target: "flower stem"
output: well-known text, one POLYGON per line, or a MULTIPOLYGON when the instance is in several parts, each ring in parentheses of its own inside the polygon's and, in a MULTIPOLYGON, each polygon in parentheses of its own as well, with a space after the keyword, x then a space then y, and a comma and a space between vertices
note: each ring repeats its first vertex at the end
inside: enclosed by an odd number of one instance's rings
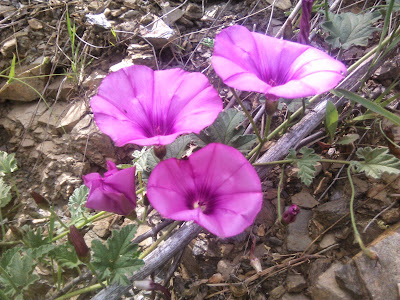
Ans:
POLYGON ((254 161, 257 159, 262 148, 268 140, 268 134, 269 132, 272 119, 272 115, 268 114, 267 113, 266 123, 264 133, 264 137, 262 141, 257 149, 252 161, 254 161))
POLYGON ((49 207, 47 209, 55 219, 59 222, 62 227, 64 227, 64 229, 69 230, 69 229, 60 218, 56 212, 55 212, 53 208, 49 207))
POLYGON ((237 101, 241 107, 243 111, 246 115, 248 119, 252 125, 254 131, 259 141, 259 143, 262 143, 263 140, 257 127, 252 117, 245 107, 243 103, 233 88, 230 88, 230 89, 237 101))
POLYGON ((56 300, 62 300, 69 299, 74 296, 80 295, 86 293, 102 288, 102 286, 99 282, 98 284, 93 285, 85 288, 74 291, 70 293, 64 295, 55 299, 56 300))
POLYGON ((86 264, 92 273, 96 278, 99 284, 104 288, 105 288, 105 285, 104 284, 100 279, 92 263, 91 262, 87 262, 86 264))
POLYGON ((354 231, 355 238, 363 252, 365 253, 369 258, 377 260, 377 254, 372 251, 366 247, 365 246, 362 240, 356 225, 355 217, 354 212, 354 206, 355 190, 351 175, 351 167, 347 167, 347 174, 351 189, 350 210, 351 223, 354 231))
POLYGON ((173 229, 179 225, 180 223, 180 221, 176 221, 170 225, 164 235, 162 236, 148 248, 143 252, 140 254, 139 259, 143 259, 145 257, 150 253, 171 233, 173 229))
POLYGON ((278 218, 278 222, 281 223, 282 217, 281 206, 280 197, 281 193, 281 189, 283 181, 284 176, 285 164, 282 165, 281 171, 280 180, 278 184, 277 197, 277 201, 278 218))

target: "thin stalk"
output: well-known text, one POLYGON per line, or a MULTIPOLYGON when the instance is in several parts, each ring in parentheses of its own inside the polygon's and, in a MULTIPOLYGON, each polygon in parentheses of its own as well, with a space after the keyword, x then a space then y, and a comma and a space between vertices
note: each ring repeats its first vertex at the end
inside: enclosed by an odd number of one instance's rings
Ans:
POLYGON ((240 99, 237 94, 233 88, 230 88, 230 89, 237 101, 241 107, 243 111, 246 115, 251 124, 252 124, 253 128, 254 131, 260 143, 262 143, 263 139, 262 139, 259 131, 252 117, 245 107, 243 103, 240 99))
POLYGON ((285 166, 287 165, 283 164, 281 171, 280 180, 278 184, 277 197, 277 203, 278 217, 278 221, 280 224, 282 219, 281 204, 280 199, 282 183, 283 183, 284 174, 285 166))
POLYGON ((376 253, 372 252, 370 249, 366 248, 362 240, 356 225, 354 210, 354 206, 355 190, 351 175, 351 167, 350 167, 348 168, 347 169, 347 174, 350 185, 351 191, 350 208, 350 212, 351 222, 356 241, 357 241, 360 247, 364 253, 365 254, 372 259, 377 259, 377 257, 376 253))
POLYGON ((264 137, 262 141, 262 144, 261 142, 259 147, 258 147, 256 152, 254 156, 252 161, 254 161, 257 159, 262 148, 268 140, 268 135, 270 128, 272 120, 272 115, 268 114, 267 115, 265 127, 264 133, 264 137))
POLYGON ((55 219, 59 222, 62 227, 64 227, 64 229, 69 230, 69 229, 60 218, 54 210, 54 209, 50 207, 48 208, 47 209, 55 219))
POLYGON ((1 210, 1 206, 0 209, 0 221, 2 234, 2 238, 4 239, 6 235, 6 232, 4 227, 2 214, 1 210))
POLYGON ((102 288, 102 285, 100 284, 96 284, 82 289, 77 290, 59 297, 54 300, 64 300, 69 299, 74 296, 80 295, 86 293, 102 288))
POLYGON ((100 285, 104 288, 105 288, 105 286, 100 279, 97 273, 95 268, 91 262, 90 261, 86 263, 86 264, 92 273, 96 278, 100 285))
POLYGON ((155 249, 165 238, 169 236, 169 235, 172 231, 176 227, 180 224, 180 221, 175 221, 175 222, 171 224, 168 228, 168 229, 164 234, 164 235, 159 238, 159 239, 143 252, 140 254, 139 259, 143 259, 145 257, 155 249))
POLYGON ((325 17, 327 22, 330 21, 329 16, 329 5, 328 0, 325 0, 324 6, 325 12, 325 17))

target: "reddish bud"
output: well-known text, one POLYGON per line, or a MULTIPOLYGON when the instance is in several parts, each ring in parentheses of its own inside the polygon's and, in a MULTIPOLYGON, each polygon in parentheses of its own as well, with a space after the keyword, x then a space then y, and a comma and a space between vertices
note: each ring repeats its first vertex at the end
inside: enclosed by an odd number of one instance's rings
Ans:
POLYGON ((69 240, 72 244, 74 247, 78 257, 82 262, 87 263, 90 261, 90 251, 82 235, 77 228, 73 225, 71 226, 70 227, 70 231, 68 235, 69 240))
POLYGON ((153 149, 155 156, 161 160, 165 157, 167 151, 165 146, 164 145, 157 147, 156 145, 153 149))
POLYGON ((31 195, 38 207, 42 209, 47 210, 50 208, 49 202, 42 196, 34 191, 33 192, 32 190, 31 195))
POLYGON ((297 215, 300 211, 300 208, 295 204, 293 204, 283 213, 282 218, 282 223, 287 224, 293 223, 295 220, 297 215))
POLYGON ((148 290, 150 291, 157 290, 162 292, 168 300, 171 299, 171 296, 168 290, 163 286, 150 280, 143 280, 141 281, 134 281, 133 284, 136 288, 144 290, 148 290))

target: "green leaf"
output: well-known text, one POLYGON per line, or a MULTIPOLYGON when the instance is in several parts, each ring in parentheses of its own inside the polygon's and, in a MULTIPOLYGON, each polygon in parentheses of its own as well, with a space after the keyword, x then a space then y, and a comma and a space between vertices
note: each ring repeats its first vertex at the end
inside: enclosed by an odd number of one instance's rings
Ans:
POLYGON ((178 159, 182 158, 185 154, 187 149, 187 145, 191 142, 191 138, 190 135, 185 135, 178 137, 174 142, 166 146, 166 150, 167 150, 166 154, 165 159, 172 158, 178 158, 178 159))
POLYGON ((19 247, 15 247, 10 249, 9 249, 3 253, 1 257, 0 258, 0 266, 4 269, 8 268, 7 267, 10 263, 13 256, 23 248, 19 247))
POLYGON ((34 260, 39 259, 43 257, 50 252, 56 247, 54 244, 44 244, 46 245, 42 245, 36 248, 32 249, 32 256, 34 260))
POLYGON ((5 175, 6 174, 10 174, 18 169, 17 163, 15 157, 15 153, 10 154, 6 153, 8 152, 0 151, 0 177, 5 175))
POLYGON ((15 70, 16 58, 15 53, 13 53, 13 57, 11 65, 9 74, 7 84, 9 84, 13 82, 14 80, 15 74, 15 70))
POLYGON ((59 265, 64 268, 74 269, 83 264, 78 258, 76 252, 72 246, 63 244, 58 246, 49 253, 49 254, 52 258, 56 260, 59 265))
POLYGON ((327 101, 326 107, 325 124, 326 129, 330 137, 330 140, 333 141, 337 127, 338 123, 338 112, 335 105, 330 101, 327 101))
MULTIPOLYGON (((16 252, 11 258, 11 259, 5 270, 12 281, 18 288, 18 294, 22 295, 24 291, 28 290, 30 285, 31 285, 39 279, 39 275, 33 274, 32 275, 35 264, 32 257, 30 253, 24 254, 19 253, 21 252, 16 252)), ((13 287, 10 284, 7 278, 0 273, 0 283, 2 283, 4 287, 4 292, 8 295, 13 297, 17 294, 13 287)))
POLYGON ((383 148, 379 148, 373 149, 369 147, 358 149, 356 153, 357 157, 365 161, 352 161, 352 164, 356 171, 360 173, 364 171, 366 175, 371 177, 377 179, 381 177, 383 173, 394 174, 400 174, 400 160, 394 156, 388 153, 388 149, 383 148))
POLYGON ((372 111, 386 118, 395 124, 399 126, 400 126, 400 117, 394 114, 377 104, 371 101, 357 95, 357 94, 341 89, 336 89, 335 91, 344 96, 348 99, 350 100, 358 103, 372 111))
POLYGON ((372 13, 368 12, 364 14, 356 14, 349 12, 337 14, 329 13, 329 18, 330 20, 322 24, 323 29, 329 32, 329 37, 326 38, 326 42, 330 44, 335 48, 342 48, 346 50, 355 45, 360 46, 367 46, 369 36, 375 31, 379 29, 373 27, 373 23, 382 17, 378 11, 372 13))
POLYGON ((85 205, 89 191, 89 190, 85 185, 81 185, 80 187, 75 189, 73 193, 70 197, 68 201, 68 208, 71 214, 71 218, 70 225, 74 224, 76 225, 81 221, 89 217, 89 214, 87 209, 85 205))
POLYGON ((137 250, 137 245, 131 243, 137 228, 133 223, 129 225, 124 227, 119 231, 114 230, 112 233, 112 237, 107 240, 107 245, 97 240, 92 241, 93 259, 93 265, 99 273, 102 281, 108 277, 111 283, 117 283, 121 285, 130 285, 127 275, 138 269, 143 265, 143 261, 138 258, 139 253, 137 250))
POLYGON ((221 112, 215 122, 207 128, 201 131, 200 134, 192 134, 194 141, 198 146, 203 147, 211 143, 220 143, 231 146, 244 153, 248 152, 252 147, 256 141, 256 135, 243 135, 245 128, 240 124, 244 122, 245 118, 243 113, 234 109, 228 109, 228 110, 221 112))
POLYGON ((10 191, 11 190, 11 186, 7 185, 3 180, 3 178, 0 178, 0 208, 5 207, 11 200, 12 199, 10 191))
POLYGON ((315 165, 321 160, 320 156, 315 154, 313 149, 302 147, 299 152, 302 154, 302 158, 298 158, 294 149, 289 149, 289 154, 286 159, 293 160, 299 169, 298 176, 305 185, 309 186, 312 182, 315 176, 315 172, 316 170, 315 165))
POLYGON ((51 240, 48 236, 44 236, 42 233, 42 228, 40 227, 36 228, 38 229, 33 229, 29 227, 23 239, 28 248, 38 248, 41 246, 49 244, 51 240))
POLYGON ((361 137, 357 134, 347 134, 340 138, 339 141, 336 142, 337 145, 346 145, 351 144, 355 141, 361 137))

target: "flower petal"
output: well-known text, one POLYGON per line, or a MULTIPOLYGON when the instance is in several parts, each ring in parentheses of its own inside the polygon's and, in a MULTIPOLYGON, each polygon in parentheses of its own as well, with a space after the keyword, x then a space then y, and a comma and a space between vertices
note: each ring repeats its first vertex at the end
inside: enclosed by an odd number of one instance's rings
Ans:
POLYGON ((100 130, 111 137, 118 147, 130 143, 145 145, 163 145, 171 143, 178 136, 185 133, 198 132, 214 122, 222 108, 222 102, 214 88, 210 85, 206 76, 200 73, 189 73, 179 69, 174 69, 159 71, 154 71, 147 67, 137 65, 122 69, 108 75, 100 85, 98 94, 90 100, 96 123, 100 130))
POLYGON ((188 160, 182 160, 170 159, 160 162, 152 172, 148 182, 148 193, 149 200, 155 209, 159 211, 164 217, 185 221, 192 220, 218 236, 226 237, 238 234, 251 225, 261 208, 262 198, 261 183, 253 167, 239 151, 231 147, 221 144, 210 144, 191 155, 188 160), (200 201, 199 207, 193 207, 196 202, 200 201))
POLYGON ((257 33, 252 33, 244 27, 236 25, 225 29, 216 37, 212 63, 216 72, 228 86, 242 90, 258 92, 284 98, 294 98, 310 96, 328 91, 336 86, 346 73, 346 67, 341 63, 318 49, 305 45, 278 39, 257 33))

